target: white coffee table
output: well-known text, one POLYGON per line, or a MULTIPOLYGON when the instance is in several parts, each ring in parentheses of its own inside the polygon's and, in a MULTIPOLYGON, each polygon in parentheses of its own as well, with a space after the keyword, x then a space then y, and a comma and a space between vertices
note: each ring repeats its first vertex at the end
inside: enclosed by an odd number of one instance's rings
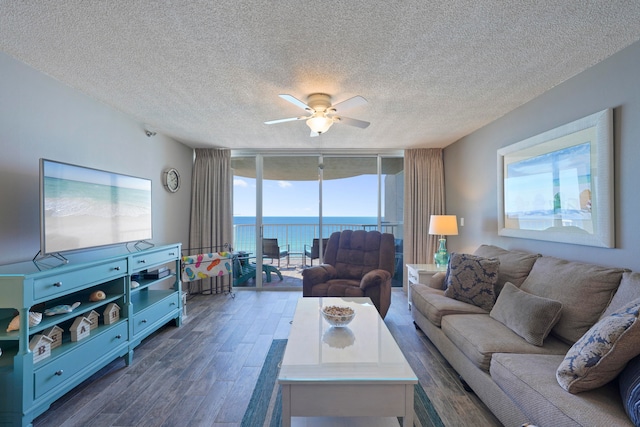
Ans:
MULTIPOLYGON (((278 379, 282 389, 282 427, 291 427, 291 417, 370 417, 403 417, 403 427, 413 427, 414 385, 419 381, 369 298, 314 298, 306 297, 299 299, 294 317, 278 379), (333 328, 321 317, 320 308, 329 305, 350 306, 357 312, 352 322, 346 328, 333 328)), ((305 421, 305 425, 313 425, 305 421)))

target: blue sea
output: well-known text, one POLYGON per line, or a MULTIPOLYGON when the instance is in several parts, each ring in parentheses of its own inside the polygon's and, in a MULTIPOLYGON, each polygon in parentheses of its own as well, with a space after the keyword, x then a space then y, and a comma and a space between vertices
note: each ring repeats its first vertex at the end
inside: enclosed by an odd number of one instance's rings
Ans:
MULTIPOLYGON (((298 216, 300 217, 270 217, 263 217, 263 224, 315 224, 317 225, 319 221, 318 217, 298 216)), ((374 217, 323 217, 323 224, 341 224, 345 223, 354 224, 377 224, 377 217, 373 216, 374 217)), ((252 216, 234 216, 234 224, 255 224, 256 218, 252 216)))
MULTIPOLYGON (((306 246, 311 246, 313 239, 320 237, 320 229, 317 217, 263 217, 263 238, 277 238, 281 250, 286 250, 287 244, 290 252, 297 253, 302 253, 306 246)), ((322 237, 327 238, 333 232, 348 229, 364 229, 369 230, 377 228, 377 217, 323 217, 322 237)), ((234 217, 234 250, 251 252, 255 252, 256 240, 255 217, 234 217)))

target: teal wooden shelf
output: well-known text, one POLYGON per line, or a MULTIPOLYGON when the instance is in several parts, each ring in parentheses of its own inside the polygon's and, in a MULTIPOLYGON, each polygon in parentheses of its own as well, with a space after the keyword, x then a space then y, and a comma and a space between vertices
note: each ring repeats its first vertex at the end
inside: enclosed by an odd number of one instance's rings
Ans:
POLYGON ((179 275, 181 244, 174 244, 130 252, 126 248, 95 250, 69 255, 67 264, 47 266, 43 263, 29 262, 0 266, 0 379, 0 425, 30 426, 34 418, 44 412, 57 399, 77 386, 111 361, 123 356, 127 365, 131 363, 135 347, 146 337, 171 320, 180 326, 182 318, 182 293, 179 275), (71 305, 76 302, 81 304, 71 312, 44 317, 38 325, 27 327, 24 318, 19 331, 6 332, 7 326, 17 313, 27 318, 29 311, 40 312, 58 305, 71 305), (169 264, 173 272, 170 276, 155 280, 144 280, 140 287, 132 290, 130 286, 130 275, 169 264), (98 312, 98 326, 80 331, 81 326, 73 330, 80 337, 73 342, 70 329, 76 318, 87 315, 92 311, 98 312), (55 325, 63 329, 60 345, 51 349, 49 338, 40 338, 39 334, 55 325), (119 313, 112 322, 105 321, 105 311, 109 306, 119 313), (89 296, 98 289, 106 294, 105 300, 90 301, 89 296), (166 286, 170 289, 155 289, 154 285, 166 286), (30 349, 30 340, 34 346, 34 353, 30 349))

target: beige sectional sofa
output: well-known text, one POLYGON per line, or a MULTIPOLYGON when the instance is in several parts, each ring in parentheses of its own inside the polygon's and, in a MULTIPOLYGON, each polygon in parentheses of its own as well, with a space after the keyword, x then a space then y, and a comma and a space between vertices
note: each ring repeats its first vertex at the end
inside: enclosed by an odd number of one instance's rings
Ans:
MULTIPOLYGON (((489 311, 475 300, 466 302, 451 290, 444 290, 445 285, 452 287, 451 263, 448 277, 443 273, 436 274, 428 284, 413 284, 411 290, 411 310, 414 321, 439 350, 468 385, 505 426, 519 426, 528 422, 539 426, 634 426, 623 405, 617 378, 591 390, 571 393, 560 386, 556 373, 568 352, 596 323, 640 297, 640 274, 617 268, 605 267, 483 245, 472 254, 482 260, 497 261, 498 267, 489 263, 486 271, 487 277, 495 277, 493 306, 489 311)), ((640 342, 628 333, 633 341, 617 345, 627 351, 640 353, 640 342)), ((565 375, 564 380, 571 387, 580 383, 565 375)), ((455 277, 464 282, 464 271, 455 277)))

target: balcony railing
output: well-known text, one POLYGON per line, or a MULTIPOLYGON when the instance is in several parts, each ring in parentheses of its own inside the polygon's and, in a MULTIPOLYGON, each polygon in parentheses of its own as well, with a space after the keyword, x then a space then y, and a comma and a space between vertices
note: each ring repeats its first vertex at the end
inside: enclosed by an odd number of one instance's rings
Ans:
MULTIPOLYGON (((320 227, 316 224, 263 224, 263 238, 277 238, 279 246, 283 249, 288 248, 290 253, 304 253, 305 245, 310 246, 314 238, 319 238, 319 231, 320 227)), ((234 227, 234 240, 233 249, 237 251, 243 251, 255 253, 256 249, 256 228, 255 224, 236 224, 234 227)), ((323 238, 328 238, 333 232, 351 229, 377 230, 377 224, 346 224, 323 224, 322 229, 322 234, 323 238)), ((382 232, 393 233, 397 240, 402 238, 402 224, 396 223, 382 223, 382 232)))

